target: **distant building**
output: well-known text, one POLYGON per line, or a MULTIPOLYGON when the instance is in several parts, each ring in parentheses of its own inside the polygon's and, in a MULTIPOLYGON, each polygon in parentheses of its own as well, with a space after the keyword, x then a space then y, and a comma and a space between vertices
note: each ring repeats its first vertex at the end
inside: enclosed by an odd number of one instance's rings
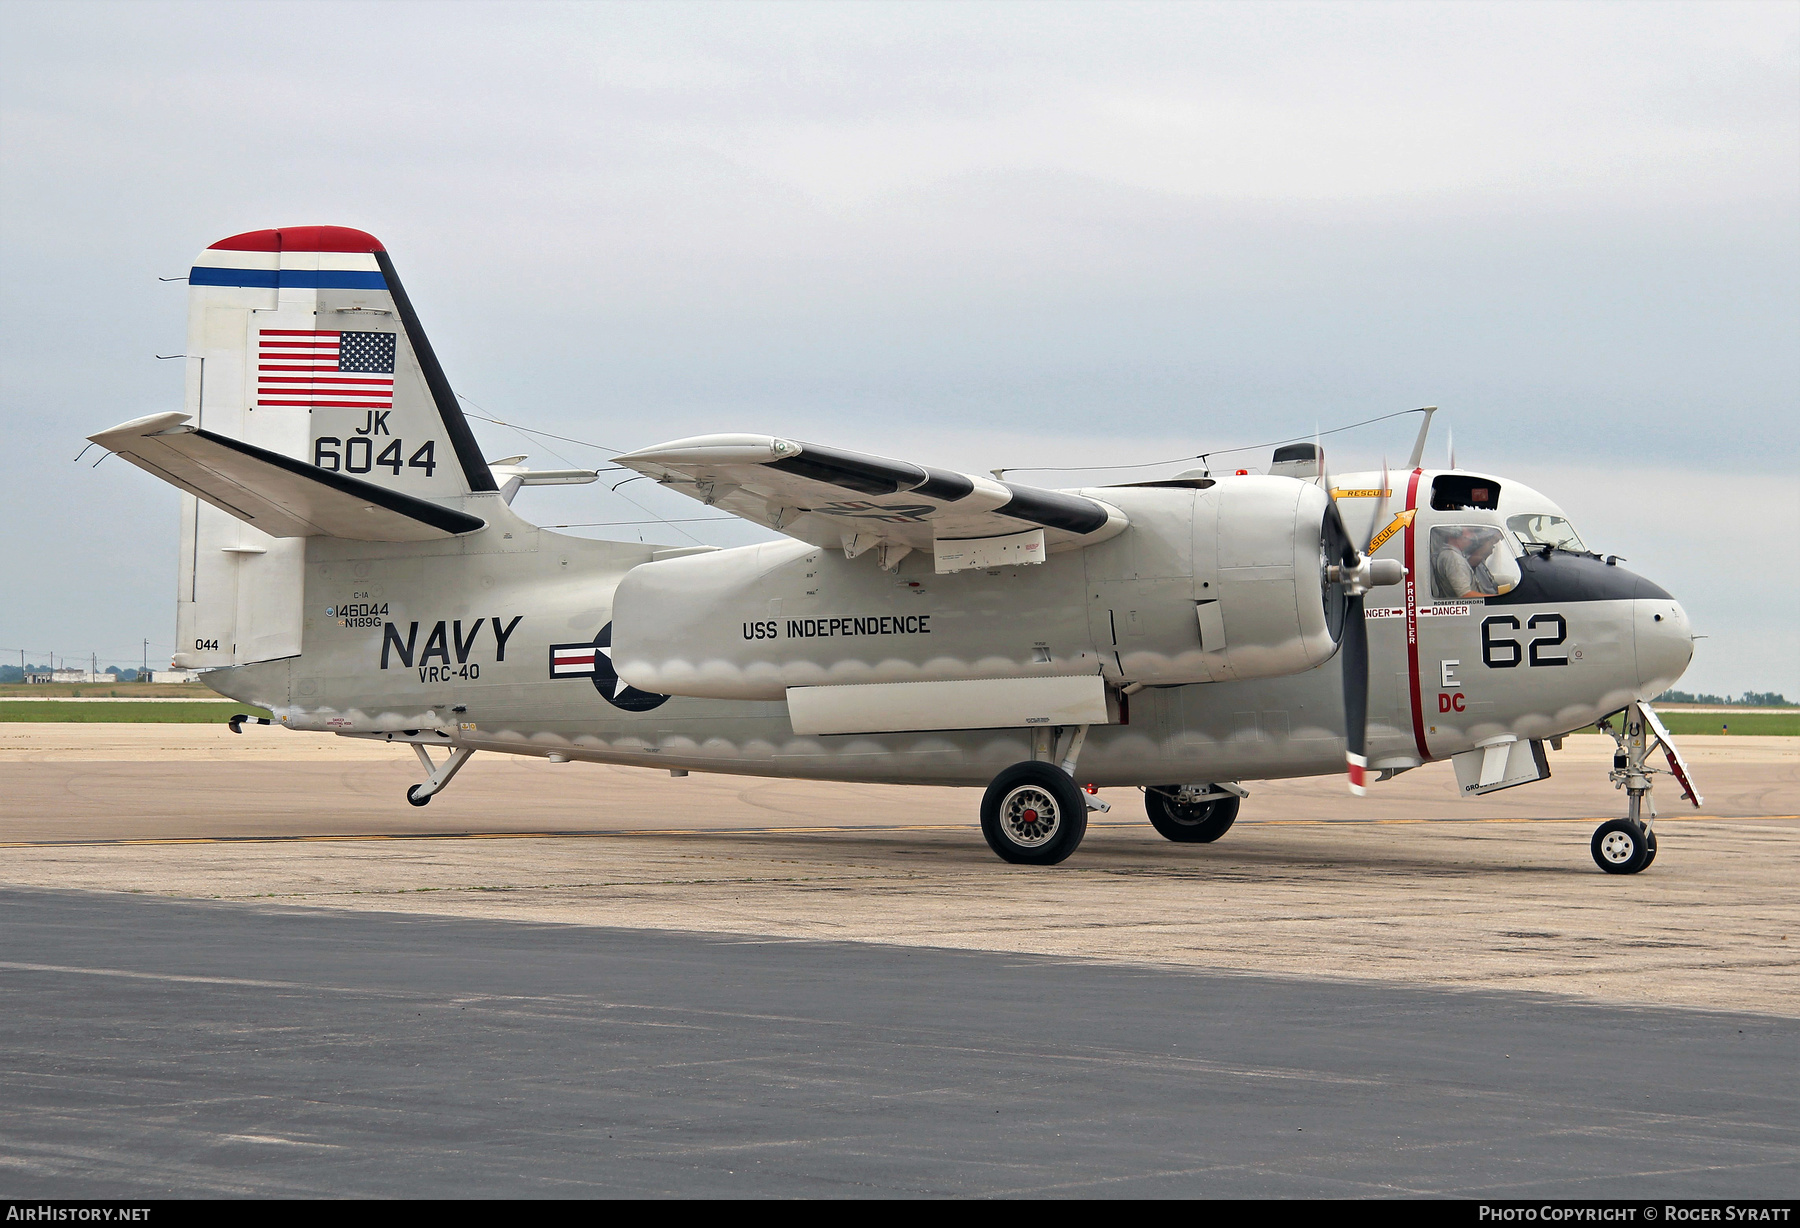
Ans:
POLYGON ((102 673, 96 673, 86 669, 56 669, 49 676, 48 681, 59 684, 80 684, 117 681, 115 677, 102 673))
POLYGON ((54 680, 52 671, 45 669, 27 669, 24 674, 25 682, 31 684, 49 684, 54 680))
POLYGON ((199 681, 200 676, 198 672, 193 670, 159 670, 150 672, 149 681, 156 683, 186 683, 199 681))

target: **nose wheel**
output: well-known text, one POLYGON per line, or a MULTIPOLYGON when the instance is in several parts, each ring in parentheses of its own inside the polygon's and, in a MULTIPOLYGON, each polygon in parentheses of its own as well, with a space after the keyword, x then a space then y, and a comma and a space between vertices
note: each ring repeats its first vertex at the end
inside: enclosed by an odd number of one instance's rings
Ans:
POLYGON ((1653 832, 1635 819, 1623 818, 1607 821, 1596 830, 1591 841, 1592 856, 1600 869, 1611 874, 1635 874, 1647 868, 1655 859, 1657 841, 1653 832))

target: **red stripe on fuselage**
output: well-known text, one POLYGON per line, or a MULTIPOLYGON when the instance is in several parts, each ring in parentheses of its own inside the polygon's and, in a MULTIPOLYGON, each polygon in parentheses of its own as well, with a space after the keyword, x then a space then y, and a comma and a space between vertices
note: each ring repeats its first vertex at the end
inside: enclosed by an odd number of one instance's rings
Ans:
MULTIPOLYGON (((1418 572, 1415 544, 1416 514, 1405 530, 1404 548, 1407 570, 1404 588, 1411 716, 1416 745, 1422 760, 1429 762, 1432 757, 1426 742, 1419 661, 1417 588, 1418 572)), ((1409 478, 1406 510, 1413 511, 1417 506, 1417 495, 1422 469, 1415 469, 1409 478)))

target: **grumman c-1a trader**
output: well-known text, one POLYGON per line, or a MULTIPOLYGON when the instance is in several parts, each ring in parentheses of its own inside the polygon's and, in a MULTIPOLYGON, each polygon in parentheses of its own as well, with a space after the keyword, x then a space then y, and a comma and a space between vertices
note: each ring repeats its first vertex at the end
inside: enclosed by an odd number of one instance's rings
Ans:
POLYGON ((594 481, 593 470, 536 471, 483 457, 383 245, 361 230, 316 225, 238 234, 202 251, 190 274, 187 405, 96 433, 92 440, 183 491, 176 667, 198 669, 216 691, 272 710, 275 725, 412 744, 426 775, 406 796, 424 806, 476 751, 665 768, 829 780, 984 787, 982 832, 1006 861, 1053 865, 1076 851, 1098 788, 1140 786, 1154 827, 1171 841, 1210 842, 1229 829, 1246 794, 1237 781, 1343 772, 1353 789, 1447 757, 1463 794, 1479 795, 1546 778, 1545 742, 1601 721, 1619 743, 1612 776, 1629 810, 1594 833, 1592 855, 1604 871, 1635 874, 1655 858, 1649 790, 1664 770, 1698 806, 1678 753, 1647 701, 1679 679, 1693 653, 1688 616, 1665 590, 1590 551, 1555 502, 1512 478, 1422 465, 1425 428, 1404 471, 1328 475, 1316 444, 1277 449, 1267 474, 1202 473, 1098 488, 1053 491, 769 434, 711 434, 632 451, 617 462, 699 501, 779 532, 782 540, 729 550, 576 539, 525 522, 509 506, 521 485, 594 481))

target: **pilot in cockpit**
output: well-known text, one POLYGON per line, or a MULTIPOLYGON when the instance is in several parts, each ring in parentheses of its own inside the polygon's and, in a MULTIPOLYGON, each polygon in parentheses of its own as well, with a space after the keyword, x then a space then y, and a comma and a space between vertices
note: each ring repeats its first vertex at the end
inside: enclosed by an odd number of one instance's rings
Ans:
POLYGON ((1502 541, 1502 531, 1491 526, 1461 525, 1433 531, 1438 544, 1434 560, 1434 591, 1437 596, 1449 598, 1472 598, 1498 595, 1512 586, 1501 587, 1489 565, 1502 541))

